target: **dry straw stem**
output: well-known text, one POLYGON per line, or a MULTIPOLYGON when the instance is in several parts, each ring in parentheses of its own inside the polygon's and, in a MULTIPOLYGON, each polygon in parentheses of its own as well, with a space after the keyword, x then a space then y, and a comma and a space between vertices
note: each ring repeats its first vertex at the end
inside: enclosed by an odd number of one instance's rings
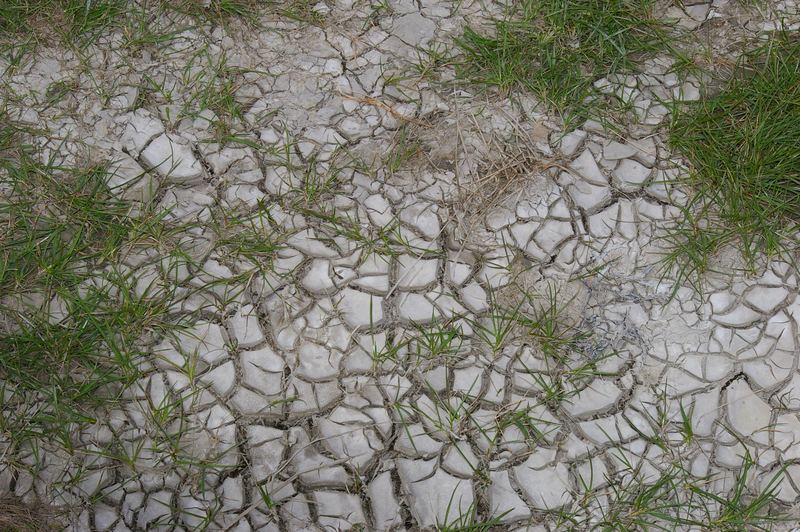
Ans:
POLYGON ((55 517, 54 513, 39 506, 32 506, 22 503, 19 499, 11 497, 2 497, 0 500, 0 532, 21 532, 53 530, 56 528, 54 521, 55 517))

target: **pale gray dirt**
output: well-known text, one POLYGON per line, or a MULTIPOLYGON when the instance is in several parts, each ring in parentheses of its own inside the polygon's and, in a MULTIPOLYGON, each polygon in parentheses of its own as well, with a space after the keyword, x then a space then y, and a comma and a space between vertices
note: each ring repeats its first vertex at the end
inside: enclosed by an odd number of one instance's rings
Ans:
MULTIPOLYGON (((152 338, 152 358, 123 406, 75 438, 87 450, 117 444, 142 451, 128 465, 88 454, 47 453, 38 477, 7 466, 0 471, 0 489, 30 500, 38 497, 74 508, 72 530, 126 530, 419 530, 449 523, 474 507, 483 520, 500 515, 501 529, 566 530, 549 511, 563 507, 589 522, 601 515, 609 483, 637 477, 647 484, 678 462, 707 489, 726 497, 747 448, 756 462, 751 485, 766 484, 781 466, 800 460, 799 277, 785 262, 765 262, 757 276, 717 275, 709 278, 706 295, 659 281, 657 228, 676 216, 684 195, 668 183, 684 171, 666 148, 658 128, 668 115, 658 98, 698 97, 697 86, 679 83, 659 60, 648 63, 648 75, 619 80, 637 109, 626 132, 613 136, 592 122, 564 136, 559 121, 523 95, 512 101, 455 82, 450 66, 424 76, 416 67, 428 47, 449 45, 465 22, 480 23, 501 6, 469 0, 389 0, 390 10, 370 11, 365 2, 338 0, 316 6, 325 16, 321 27, 268 17, 259 31, 237 31, 206 27, 184 32, 160 48, 123 49, 115 36, 94 46, 81 61, 69 51, 47 48, 6 80, 16 118, 44 129, 40 142, 69 161, 118 160, 112 183, 129 202, 158 201, 173 222, 198 222, 189 235, 196 264, 170 270, 155 249, 134 250, 125 262, 141 274, 142 286, 175 283, 194 294, 174 310, 200 317, 193 327, 171 338, 152 338), (515 332, 496 350, 480 339, 480 327, 492 328, 489 315, 503 305, 512 309, 525 289, 542 304, 555 289, 565 322, 588 335, 557 362, 536 343, 515 332), (197 110, 192 81, 225 58, 246 113, 231 129, 249 145, 215 142, 212 111, 181 119, 181 112, 197 110), (218 250, 211 225, 231 213, 260 213, 258 231, 285 238, 269 273, 256 270, 247 258, 218 250), (180 444, 188 465, 165 454, 150 412, 166 398, 182 398, 186 417, 180 444), (430 358, 419 331, 461 331, 450 352, 430 358), (46 90, 57 80, 75 83, 75 91, 55 106, 44 106, 46 90), (694 438, 687 444, 680 432, 681 407, 692 419, 694 438), (78 482, 62 486, 64 463, 85 471, 78 482), (515 411, 538 429, 538 437, 508 421, 515 411), (309 189, 335 175, 327 188, 307 201, 309 189), (547 396, 544 384, 562 382, 562 395, 547 396), (410 146, 398 165, 386 162, 410 146)), ((681 16, 687 26, 707 22, 725 46, 725 25, 758 33, 779 19, 768 10, 746 24, 731 16, 739 7, 719 1, 689 5, 681 16)), ((790 465, 777 493, 789 512, 800 496, 800 465, 790 465)), ((771 6, 777 14, 796 8, 787 1, 771 6)))

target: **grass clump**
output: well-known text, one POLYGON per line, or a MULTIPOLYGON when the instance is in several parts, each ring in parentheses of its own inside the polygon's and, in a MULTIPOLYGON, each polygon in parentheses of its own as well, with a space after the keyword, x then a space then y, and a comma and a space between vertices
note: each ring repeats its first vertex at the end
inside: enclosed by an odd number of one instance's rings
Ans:
POLYGON ((261 0, 142 0, 139 4, 125 0, 3 0, 0 4, 0 50, 16 50, 17 55, 29 50, 39 43, 56 43, 80 48, 94 42, 106 32, 117 29, 122 30, 130 43, 155 43, 166 40, 178 32, 201 24, 226 25, 233 21, 238 25, 256 26, 258 15, 262 12, 284 11, 283 1, 261 0))
POLYGON ((67 35, 84 35, 91 36, 110 25, 128 10, 127 2, 123 0, 4 0, 0 5, 0 34, 27 34, 31 32, 60 31, 67 35))
POLYGON ((260 12, 275 13, 284 17, 305 22, 320 23, 323 17, 312 8, 317 2, 303 0, 143 0, 139 6, 127 0, 3 0, 0 4, 0 40, 7 40, 53 37, 69 42, 88 42, 106 30, 117 27, 136 25, 137 22, 152 23, 152 15, 176 14, 189 16, 199 23, 223 24, 233 19, 239 22, 253 23, 260 12))
POLYGON ((673 114, 669 143, 691 163, 687 180, 693 192, 679 223, 667 236, 673 249, 666 257, 666 265, 685 280, 713 268, 713 258, 723 249, 732 246, 738 248, 748 268, 752 269, 759 256, 782 254, 795 248, 796 234, 800 227, 800 39, 781 34, 770 39, 767 43, 744 55, 733 76, 718 94, 700 101, 677 106, 673 114))
POLYGON ((484 35, 468 26, 456 42, 464 53, 459 75, 472 81, 496 87, 505 92, 515 89, 530 91, 557 112, 567 117, 587 118, 599 95, 592 84, 600 78, 632 71, 641 56, 671 49, 669 26, 653 18, 654 0, 523 0, 507 19, 495 21, 493 36, 484 35))

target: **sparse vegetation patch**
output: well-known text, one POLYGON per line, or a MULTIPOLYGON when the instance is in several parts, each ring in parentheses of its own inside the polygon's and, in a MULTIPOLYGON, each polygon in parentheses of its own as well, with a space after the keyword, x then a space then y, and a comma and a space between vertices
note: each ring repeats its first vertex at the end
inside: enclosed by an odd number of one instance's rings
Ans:
POLYGON ((8 124, 0 134, 0 297, 0 381, 2 385, 2 416, 0 430, 18 441, 42 437, 55 440, 69 448, 75 426, 94 422, 95 409, 115 400, 123 387, 137 376, 146 335, 167 326, 166 317, 171 295, 155 282, 145 283, 135 271, 121 263, 127 252, 136 253, 139 246, 150 245, 164 230, 157 215, 141 213, 139 217, 130 216, 130 206, 114 198, 109 187, 106 166, 66 167, 42 158, 43 154, 26 144, 23 132, 8 124))

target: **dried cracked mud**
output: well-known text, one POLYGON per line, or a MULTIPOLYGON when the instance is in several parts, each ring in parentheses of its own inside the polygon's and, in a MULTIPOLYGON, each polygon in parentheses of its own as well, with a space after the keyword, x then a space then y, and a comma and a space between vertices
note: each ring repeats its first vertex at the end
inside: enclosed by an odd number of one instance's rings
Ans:
MULTIPOLYGON (((189 224, 190 261, 163 257, 158 247, 132 249, 124 261, 146 288, 171 286, 184 295, 172 312, 196 318, 185 331, 149 339, 151 356, 121 405, 75 437, 78 448, 124 447, 133 458, 125 465, 101 453, 43 452, 36 473, 0 465, 0 491, 71 508, 70 530, 427 530, 482 520, 501 530, 587 530, 599 522, 622 484, 655 482, 679 467, 702 488, 727 498, 749 454, 748 487, 765 486, 782 469, 775 501, 790 513, 800 497, 800 383, 797 342, 800 313, 797 272, 786 263, 765 260, 756 276, 737 273, 732 262, 707 277, 704 294, 659 276, 660 228, 678 215, 686 194, 672 184, 686 168, 664 144, 665 100, 699 98, 698 86, 669 74, 667 60, 648 60, 645 74, 607 82, 636 102, 626 130, 613 134, 592 121, 571 132, 524 94, 505 97, 459 82, 447 60, 437 65, 432 51, 450 45, 466 24, 484 25, 502 6, 482 1, 390 0, 382 10, 353 0, 318 3, 319 26, 265 15, 256 31, 205 26, 184 30, 156 48, 126 49, 119 34, 97 42, 82 58, 57 47, 38 49, 34 59, 6 77, 14 118, 40 128, 39 145, 65 162, 115 160, 112 183, 130 203, 155 202, 168 213, 166 223, 189 224), (250 217, 257 234, 276 245, 267 270, 219 239, 220 219, 250 217), (199 82, 223 62, 244 114, 231 119, 194 106, 199 82), (164 450, 151 411, 173 399, 181 410, 180 455, 164 450), (570 334, 568 346, 546 341, 548 323, 570 334), (47 91, 58 82, 71 88, 55 105, 47 91), (220 142, 218 123, 228 120, 232 140, 220 142)), ((728 32, 767 31, 797 6, 785 1, 744 22, 734 16, 737 4, 717 0, 672 11, 685 25, 723 43, 728 32)))

